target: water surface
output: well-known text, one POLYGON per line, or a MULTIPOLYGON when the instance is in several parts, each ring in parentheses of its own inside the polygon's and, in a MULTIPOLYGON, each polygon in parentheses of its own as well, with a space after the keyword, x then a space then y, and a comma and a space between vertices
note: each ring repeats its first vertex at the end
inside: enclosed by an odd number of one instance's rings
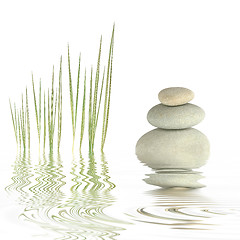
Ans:
POLYGON ((42 235, 36 234, 35 239, 118 239, 158 239, 162 237, 166 239, 239 239, 240 235, 239 225, 240 221, 240 197, 238 193, 240 189, 237 185, 231 188, 215 187, 214 192, 207 188, 201 189, 171 188, 166 189, 150 186, 143 181, 146 169, 134 160, 139 169, 130 164, 128 169, 121 165, 113 164, 112 173, 109 169, 109 161, 114 162, 104 155, 84 158, 77 156, 63 160, 60 155, 56 156, 43 156, 34 161, 26 156, 18 155, 12 167, 12 175, 9 179, 9 183, 5 188, 5 192, 16 206, 21 206, 21 212, 14 216, 19 223, 28 224, 41 229, 42 235))

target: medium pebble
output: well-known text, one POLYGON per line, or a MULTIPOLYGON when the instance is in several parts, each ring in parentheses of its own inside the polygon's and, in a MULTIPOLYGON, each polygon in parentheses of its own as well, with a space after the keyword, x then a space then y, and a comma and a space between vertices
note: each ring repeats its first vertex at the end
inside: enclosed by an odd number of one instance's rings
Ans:
POLYGON ((172 107, 166 106, 162 104, 159 104, 150 109, 147 115, 147 119, 151 125, 152 125, 159 128, 168 129, 180 129, 189 128, 198 124, 204 119, 205 115, 205 113, 202 108, 198 107, 199 106, 192 104, 188 103, 180 106, 172 107))
POLYGON ((158 97, 161 103, 168 106, 175 106, 182 105, 189 102, 190 101, 194 98, 194 93, 189 89, 181 87, 170 87, 172 88, 167 88, 160 91, 158 95, 158 97))

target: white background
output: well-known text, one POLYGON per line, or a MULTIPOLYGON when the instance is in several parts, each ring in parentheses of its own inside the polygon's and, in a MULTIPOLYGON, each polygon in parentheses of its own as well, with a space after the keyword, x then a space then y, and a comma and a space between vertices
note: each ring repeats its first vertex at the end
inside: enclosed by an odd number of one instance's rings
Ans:
MULTIPOLYGON (((98 47, 100 36, 103 35, 103 52, 107 53, 113 24, 116 23, 111 111, 108 141, 106 145, 106 153, 113 149, 122 154, 129 155, 128 161, 117 162, 122 166, 128 166, 129 159, 136 161, 134 154, 135 143, 141 135, 152 129, 146 119, 147 111, 154 105, 158 103, 157 93, 165 87, 177 86, 188 87, 196 93, 193 102, 203 108, 207 114, 204 121, 196 127, 208 136, 211 144, 211 156, 208 164, 203 168, 208 176, 238 176, 239 172, 240 100, 240 1, 226 1, 196 0, 182 1, 152 1, 104 1, 52 1, 12 1, 0 2, 0 80, 1 116, 0 133, 1 160, 4 167, 13 163, 15 151, 14 138, 8 102, 9 98, 19 103, 26 86, 31 87, 31 72, 36 77, 36 81, 41 78, 45 87, 50 85, 51 74, 53 63, 58 70, 60 56, 63 55, 63 63, 65 74, 67 70, 67 44, 69 43, 73 65, 77 63, 78 55, 81 51, 83 64, 89 71, 91 64, 96 65, 98 47)), ((70 117, 67 78, 65 78, 65 93, 66 123, 70 117)), ((62 130, 69 133, 69 143, 71 139, 71 122, 62 130)), ((229 186, 234 183, 224 177, 224 184, 229 186)), ((103 54, 103 65, 106 65, 106 55, 103 54)))

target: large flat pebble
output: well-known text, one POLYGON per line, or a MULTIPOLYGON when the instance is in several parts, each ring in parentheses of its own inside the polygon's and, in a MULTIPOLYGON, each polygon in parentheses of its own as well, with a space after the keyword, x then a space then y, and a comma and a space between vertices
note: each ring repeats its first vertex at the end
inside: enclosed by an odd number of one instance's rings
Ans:
POLYGON ((169 130, 161 129, 157 128, 143 135, 138 141, 136 145, 136 154, 139 160, 144 163, 150 167, 155 169, 168 168, 180 168, 189 169, 198 168, 204 165, 209 157, 210 149, 209 141, 205 135, 199 131, 193 128, 191 128, 180 130, 169 130))

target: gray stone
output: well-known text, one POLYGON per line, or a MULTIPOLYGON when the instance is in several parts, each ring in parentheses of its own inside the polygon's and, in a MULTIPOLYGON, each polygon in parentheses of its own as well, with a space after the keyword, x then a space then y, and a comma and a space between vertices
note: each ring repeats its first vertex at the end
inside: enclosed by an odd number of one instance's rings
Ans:
POLYGON ((167 88, 160 91, 158 95, 158 97, 161 103, 168 106, 176 106, 181 105, 187 103, 193 99, 194 97, 194 93, 189 89, 181 87, 170 87, 172 88, 167 88))
POLYGON ((159 186, 163 188, 177 187, 186 188, 200 188, 206 186, 202 184, 197 181, 205 177, 202 177, 198 172, 190 171, 182 172, 174 171, 170 171, 168 172, 159 173, 151 174, 147 174, 148 178, 144 179, 145 182, 149 184, 159 186))
POLYGON ((152 125, 159 128, 168 129, 182 129, 191 127, 198 124, 203 120, 205 116, 205 112, 199 107, 193 104, 188 103, 180 106, 171 107, 160 104, 159 104, 150 109, 147 115, 147 119, 151 125, 152 125))
POLYGON ((138 141, 136 145, 136 154, 139 160, 144 163, 150 167, 155 169, 168 168, 180 168, 189 169, 198 168, 204 165, 209 157, 210 147, 209 142, 206 136, 202 133, 194 128, 190 128, 181 130, 169 130, 161 129, 157 128, 147 133, 141 137, 138 141))

